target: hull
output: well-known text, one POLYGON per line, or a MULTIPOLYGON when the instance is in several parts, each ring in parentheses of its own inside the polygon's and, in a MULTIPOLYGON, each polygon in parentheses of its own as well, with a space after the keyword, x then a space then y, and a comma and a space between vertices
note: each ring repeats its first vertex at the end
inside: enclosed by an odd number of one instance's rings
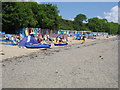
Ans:
POLYGON ((14 42, 12 40, 0 39, 0 41, 5 42, 14 42))
POLYGON ((51 46, 52 45, 45 44, 41 44, 39 45, 26 45, 26 48, 50 48, 51 46))
POLYGON ((10 43, 0 43, 0 44, 5 45, 16 45, 18 44, 10 43))
POLYGON ((61 46, 68 45, 68 43, 61 43, 57 44, 53 44, 56 46, 61 46))

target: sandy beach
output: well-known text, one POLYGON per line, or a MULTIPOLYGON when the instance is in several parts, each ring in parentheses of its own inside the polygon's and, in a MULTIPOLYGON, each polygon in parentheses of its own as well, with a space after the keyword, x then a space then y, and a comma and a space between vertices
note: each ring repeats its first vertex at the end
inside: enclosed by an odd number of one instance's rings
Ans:
POLYGON ((2 56, 2 87, 5 88, 118 88, 118 43, 117 38, 114 36, 108 39, 100 37, 96 39, 92 40, 88 40, 83 44, 80 43, 80 41, 72 40, 68 46, 60 47, 54 47, 50 49, 34 49, 19 48, 16 46, 2 46, 2 50, 0 51, 5 54, 0 56, 2 56))
MULTIPOLYGON (((38 53, 41 49, 42 48, 38 49, 34 49, 20 48, 17 46, 3 45, 0 44, 0 53, 1 59, 0 60, 4 60, 3 61, 7 59, 15 57, 19 57, 27 55, 38 51, 38 53)), ((86 43, 92 43, 97 40, 99 40, 108 39, 102 36, 99 37, 96 38, 98 39, 86 39, 86 43)), ((71 45, 80 44, 81 42, 81 40, 72 40, 72 38, 68 38, 69 40, 69 45, 71 45)), ((111 37, 108 38, 110 39, 115 38, 115 36, 111 36, 111 37)), ((52 47, 50 48, 56 48, 52 43, 52 47)))

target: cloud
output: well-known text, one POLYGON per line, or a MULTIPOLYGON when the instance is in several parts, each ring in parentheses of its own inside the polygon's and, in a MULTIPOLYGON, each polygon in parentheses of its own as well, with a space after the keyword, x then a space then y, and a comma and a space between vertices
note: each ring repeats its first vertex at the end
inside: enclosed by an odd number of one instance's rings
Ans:
POLYGON ((70 18, 66 19, 68 18, 63 18, 62 16, 62 19, 74 21, 74 19, 70 18))
POLYGON ((88 21, 83 21, 83 23, 88 23, 88 21))
POLYGON ((41 1, 39 0, 33 0, 36 2, 40 4, 41 1))
POLYGON ((40 0, 17 0, 20 2, 38 2, 36 3, 40 4, 40 0))
POLYGON ((69 20, 74 21, 74 19, 66 19, 69 20))
POLYGON ((109 21, 107 22, 114 22, 118 23, 118 6, 114 6, 110 11, 111 12, 104 12, 104 16, 106 17, 103 17, 109 21))
POLYGON ((104 19, 102 17, 98 16, 97 17, 97 18, 102 19, 104 19))

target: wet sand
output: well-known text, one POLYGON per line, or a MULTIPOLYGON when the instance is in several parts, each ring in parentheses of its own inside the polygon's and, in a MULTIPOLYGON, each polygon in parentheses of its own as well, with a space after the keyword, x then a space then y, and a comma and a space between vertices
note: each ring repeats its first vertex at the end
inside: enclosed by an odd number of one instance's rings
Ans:
POLYGON ((9 59, 5 59, 2 63, 2 87, 5 88, 118 88, 118 42, 111 39, 103 39, 101 40, 92 40, 91 42, 87 42, 84 44, 76 43, 75 45, 71 45, 63 47, 59 47, 45 50, 40 50, 36 52, 27 55, 16 57, 9 59))

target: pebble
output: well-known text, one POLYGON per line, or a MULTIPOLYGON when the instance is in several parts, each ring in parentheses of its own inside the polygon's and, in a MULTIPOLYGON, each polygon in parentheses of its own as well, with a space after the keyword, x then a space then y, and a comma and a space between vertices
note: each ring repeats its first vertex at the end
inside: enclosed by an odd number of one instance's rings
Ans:
POLYGON ((3 53, 1 53, 1 55, 6 55, 3 53))

